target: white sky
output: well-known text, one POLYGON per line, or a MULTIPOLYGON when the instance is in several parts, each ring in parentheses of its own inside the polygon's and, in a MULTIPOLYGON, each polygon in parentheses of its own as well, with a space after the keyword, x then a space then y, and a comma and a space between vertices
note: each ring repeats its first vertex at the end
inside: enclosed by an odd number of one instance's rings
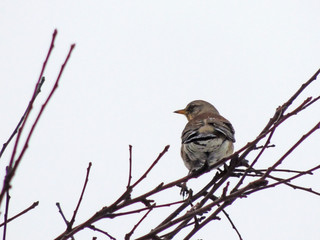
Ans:
MULTIPOLYGON (((59 201, 67 217, 71 217, 81 191, 89 160, 93 163, 87 190, 76 220, 76 224, 87 219, 102 207, 111 203, 124 191, 127 182, 128 162, 128 145, 133 144, 134 180, 140 176, 168 143, 172 146, 159 164, 137 190, 136 194, 146 191, 163 181, 168 182, 188 173, 180 157, 180 135, 187 119, 171 112, 184 107, 191 100, 202 99, 213 103, 223 115, 231 121, 236 131, 236 149, 241 147, 259 133, 272 115, 276 107, 288 99, 320 66, 319 1, 109 1, 41 1, 15 1, 1 0, 0 5, 0 105, 1 110, 0 145, 6 141, 22 115, 30 98, 48 49, 54 29, 59 29, 54 50, 45 74, 46 80, 33 112, 33 117, 43 102, 57 75, 71 44, 76 42, 76 47, 65 70, 59 87, 43 116, 30 143, 29 148, 13 182, 12 197, 10 213, 15 214, 36 201, 40 201, 40 206, 8 225, 8 239, 53 239, 66 228, 54 204, 59 201)), ((228 211, 245 240, 284 239, 319 239, 320 197, 285 187, 281 187, 255 194, 234 204, 228 211)), ((268 166, 280 156, 307 131, 319 121, 320 109, 317 103, 299 117, 292 118, 275 136, 274 143, 279 147, 268 152, 261 162, 261 166, 268 166)), ((320 134, 317 133, 308 140, 285 163, 285 167, 297 169, 307 169, 319 163, 319 152, 320 134)), ((212 223, 195 235, 193 239, 239 239, 226 220, 223 216, 221 221, 212 223)), ((113 223, 106 220, 97 225, 121 240, 140 216, 120 219, 113 223)), ((158 224, 168 212, 164 209, 150 215, 150 220, 142 225, 135 236, 139 236, 158 224)), ((319 190, 320 173, 295 182, 319 190)), ((299 103, 309 95, 319 96, 320 82, 316 81, 299 99, 299 103)), ((88 230, 76 235, 76 239, 107 238, 97 233, 88 230)), ((159 203, 180 198, 178 188, 159 198, 159 203)), ((10 146, 0 162, 2 180, 11 148, 10 146)), ((190 182, 195 189, 212 177, 210 173, 197 181, 190 182)))

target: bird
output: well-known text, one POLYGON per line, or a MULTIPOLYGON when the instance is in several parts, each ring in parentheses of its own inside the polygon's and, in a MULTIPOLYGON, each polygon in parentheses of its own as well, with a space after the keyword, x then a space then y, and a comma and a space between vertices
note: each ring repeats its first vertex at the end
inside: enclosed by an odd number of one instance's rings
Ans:
POLYGON ((201 100, 196 100, 191 102, 183 109, 174 111, 176 113, 185 115, 188 121, 181 135, 181 156, 185 165, 191 173, 192 172, 201 169, 206 166, 210 167, 218 161, 232 154, 234 150, 235 132, 231 123, 219 113, 217 109, 211 103, 201 100))

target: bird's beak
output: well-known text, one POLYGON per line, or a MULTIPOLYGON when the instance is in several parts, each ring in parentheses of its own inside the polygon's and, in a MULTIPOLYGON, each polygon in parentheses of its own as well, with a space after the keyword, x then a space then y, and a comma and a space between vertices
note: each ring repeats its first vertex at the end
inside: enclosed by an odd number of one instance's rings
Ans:
POLYGON ((173 112, 176 113, 186 115, 186 110, 184 109, 180 110, 177 110, 173 112))

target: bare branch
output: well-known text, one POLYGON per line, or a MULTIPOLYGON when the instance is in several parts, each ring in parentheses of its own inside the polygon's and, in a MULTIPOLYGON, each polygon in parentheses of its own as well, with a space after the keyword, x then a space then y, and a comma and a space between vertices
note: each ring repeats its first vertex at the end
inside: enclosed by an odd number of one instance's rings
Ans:
POLYGON ((259 161, 268 148, 276 146, 270 143, 273 136, 282 124, 291 117, 300 113, 309 107, 320 99, 320 97, 310 97, 301 102, 299 106, 290 111, 288 109, 296 99, 316 78, 320 72, 320 68, 311 78, 298 89, 289 100, 277 108, 273 116, 256 138, 227 158, 220 160, 212 166, 195 171, 186 176, 168 183, 161 183, 137 197, 132 197, 131 194, 135 189, 134 188, 143 181, 161 158, 168 150, 169 146, 166 146, 156 159, 141 177, 137 181, 132 184, 132 145, 129 146, 129 166, 128 181, 126 189, 120 197, 110 205, 104 207, 98 211, 86 221, 75 227, 71 227, 57 237, 56 240, 68 239, 81 230, 87 228, 92 228, 92 224, 104 218, 114 218, 131 214, 137 214, 143 211, 146 211, 142 218, 135 224, 125 238, 130 239, 137 228, 152 210, 156 211, 157 208, 179 204, 174 211, 148 233, 143 233, 143 237, 135 238, 140 240, 153 239, 171 239, 183 229, 186 231, 188 226, 194 226, 186 235, 184 239, 189 239, 211 221, 220 219, 219 215, 222 213, 226 216, 232 227, 236 232, 240 240, 242 240, 242 236, 226 211, 226 208, 239 199, 247 197, 252 193, 283 184, 295 189, 309 192, 313 194, 320 195, 320 193, 304 186, 300 186, 290 183, 290 181, 303 176, 313 174, 314 171, 320 169, 320 165, 306 171, 301 171, 289 169, 277 169, 287 157, 318 129, 320 128, 320 122, 307 133, 304 135, 280 158, 271 163, 269 168, 265 169, 254 169, 255 164, 259 161), (204 186, 197 192, 193 193, 191 188, 187 199, 174 203, 165 203, 161 205, 157 204, 154 200, 157 194, 171 188, 185 184, 191 179, 199 177, 224 163, 224 171, 219 170, 209 183, 204 186), (250 165, 244 163, 248 155, 257 150, 259 150, 250 165), (230 181, 231 178, 237 177, 240 181, 230 181), (146 204, 142 209, 140 203, 146 204))
MULTIPOLYGON (((32 126, 26 139, 20 154, 16 161, 14 161, 15 156, 18 143, 19 142, 21 133, 24 128, 25 124, 26 121, 30 112, 30 111, 26 114, 25 120, 19 130, 18 133, 15 144, 12 154, 7 173, 5 177, 3 186, 0 195, 0 206, 5 192, 10 188, 10 184, 11 180, 15 173, 23 157, 26 150, 27 150, 30 139, 39 120, 42 114, 48 103, 58 86, 58 84, 64 69, 68 61, 75 46, 73 43, 70 48, 69 52, 65 61, 61 67, 59 74, 53 87, 50 93, 45 102, 42 106, 32 126)), ((50 54, 53 47, 53 42, 55 37, 56 31, 55 31, 52 43, 52 49, 51 46, 47 57, 47 59, 50 54)), ((36 93, 37 92, 39 83, 41 78, 39 78, 35 92, 36 93)), ((34 99, 35 93, 34 95, 33 97, 34 99)), ((32 106, 30 109, 31 110, 32 106)))
POLYGON ((108 215, 113 218, 115 217, 127 215, 133 214, 148 210, 151 208, 153 209, 167 207, 171 207, 169 206, 180 204, 185 202, 183 199, 182 201, 178 201, 164 204, 157 205, 153 204, 151 206, 143 208, 141 208, 134 210, 125 212, 121 212, 113 214, 108 215))
POLYGON ((66 218, 63 212, 59 202, 57 202, 56 205, 58 209, 58 211, 63 219, 67 227, 69 224, 69 222, 66 218))
POLYGON ((21 118, 16 127, 10 136, 8 140, 4 143, 2 148, 0 152, 0 159, 1 157, 6 149, 6 148, 9 144, 18 131, 19 128, 25 119, 27 115, 31 109, 34 102, 36 98, 41 91, 41 88, 45 80, 45 77, 42 77, 40 82, 36 84, 36 90, 34 95, 30 101, 24 113, 21 118))
POLYGON ((6 204, 5 208, 4 221, 3 239, 4 240, 6 239, 7 226, 8 218, 8 214, 10 199, 11 198, 9 194, 9 190, 7 190, 6 193, 6 204))
POLYGON ((230 217, 228 213, 224 210, 222 210, 223 214, 226 216, 232 227, 236 232, 240 240, 244 240, 243 239, 240 233, 230 217))
MULTIPOLYGON (((60 214, 64 221, 67 227, 68 227, 70 223, 69 222, 66 218, 63 212, 59 202, 57 202, 56 205, 58 209, 60 214)), ((71 239, 74 240, 74 238, 75 237, 71 236, 71 239)))
POLYGON ((9 164, 9 168, 11 169, 13 165, 14 160, 17 148, 20 138, 22 132, 24 128, 26 120, 28 119, 29 114, 32 109, 33 103, 39 90, 40 83, 45 69, 50 56, 54 46, 55 39, 57 35, 57 30, 55 29, 53 34, 50 46, 45 60, 42 67, 36 86, 34 90, 34 92, 28 107, 29 109, 24 117, 25 119, 22 124, 22 125, 19 130, 18 133, 15 143, 14 148, 12 152, 11 159, 9 164))
POLYGON ((164 149, 159 155, 156 160, 152 163, 148 170, 132 185, 132 189, 133 188, 139 184, 143 179, 147 177, 148 174, 158 162, 162 157, 168 150, 170 146, 168 144, 164 149))
MULTIPOLYGON (((277 186, 281 184, 287 183, 291 181, 304 175, 310 174, 319 169, 320 169, 320 165, 317 165, 317 166, 308 170, 304 172, 302 172, 291 177, 286 179, 284 179, 275 183, 267 185, 258 189, 254 189, 245 193, 248 195, 253 193, 259 191, 269 188, 271 188, 277 186)), ((313 190, 310 188, 309 187, 310 191, 309 192, 313 193, 313 190)))
POLYGON ((273 168, 274 169, 282 163, 284 159, 286 159, 288 155, 292 153, 292 151, 293 151, 305 140, 313 133, 320 128, 320 122, 318 122, 311 130, 300 138, 298 142, 291 147, 278 161, 263 174, 265 175, 261 177, 264 179, 272 172, 273 168))
POLYGON ((133 146, 129 145, 129 172, 128 181, 127 188, 128 190, 131 185, 132 173, 132 147, 133 146))
POLYGON ((125 240, 129 240, 136 229, 147 216, 153 209, 153 208, 155 205, 154 203, 144 215, 138 222, 139 223, 135 224, 131 231, 125 235, 125 240))
POLYGON ((79 208, 86 188, 89 178, 90 171, 92 164, 90 161, 87 169, 87 171, 86 176, 83 188, 77 205, 75 211, 74 209, 74 213, 69 224, 68 225, 68 230, 72 229, 72 227, 75 221, 75 218, 77 214, 79 208))
POLYGON ((112 240, 117 240, 117 239, 113 237, 108 233, 107 232, 95 227, 96 226, 92 225, 88 227, 94 231, 100 232, 101 233, 107 236, 112 240))
MULTIPOLYGON (((120 209, 137 202, 145 202, 147 198, 143 196, 133 199, 128 198, 129 195, 133 188, 140 182, 144 179, 151 170, 158 162, 164 154, 168 151, 169 145, 164 148, 164 149, 159 155, 157 158, 139 180, 138 180, 117 199, 113 204, 108 207, 103 207, 100 211, 96 212, 93 216, 83 223, 77 226, 72 229, 67 229, 66 231, 56 238, 56 240, 61 239, 59 240, 67 239, 75 234, 85 228, 87 228, 93 224, 95 222, 101 219, 108 217, 115 217, 112 213, 120 209)), ((161 183, 156 189, 159 189, 162 185, 161 183)))
MULTIPOLYGON (((12 217, 8 219, 7 219, 6 223, 8 223, 19 217, 24 214, 33 209, 37 206, 38 206, 39 202, 38 200, 37 202, 35 202, 30 206, 24 210, 12 217)), ((4 226, 5 222, 4 222, 0 224, 0 227, 4 226)))

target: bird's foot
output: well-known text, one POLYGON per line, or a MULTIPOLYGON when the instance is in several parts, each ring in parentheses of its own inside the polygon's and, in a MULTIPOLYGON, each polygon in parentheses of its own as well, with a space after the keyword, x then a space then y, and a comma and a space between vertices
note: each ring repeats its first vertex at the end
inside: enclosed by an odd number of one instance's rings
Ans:
POLYGON ((186 182, 182 182, 184 183, 180 183, 176 185, 181 188, 180 193, 181 196, 182 194, 183 198, 184 200, 185 198, 190 196, 191 193, 192 195, 192 189, 189 189, 187 186, 186 182))

